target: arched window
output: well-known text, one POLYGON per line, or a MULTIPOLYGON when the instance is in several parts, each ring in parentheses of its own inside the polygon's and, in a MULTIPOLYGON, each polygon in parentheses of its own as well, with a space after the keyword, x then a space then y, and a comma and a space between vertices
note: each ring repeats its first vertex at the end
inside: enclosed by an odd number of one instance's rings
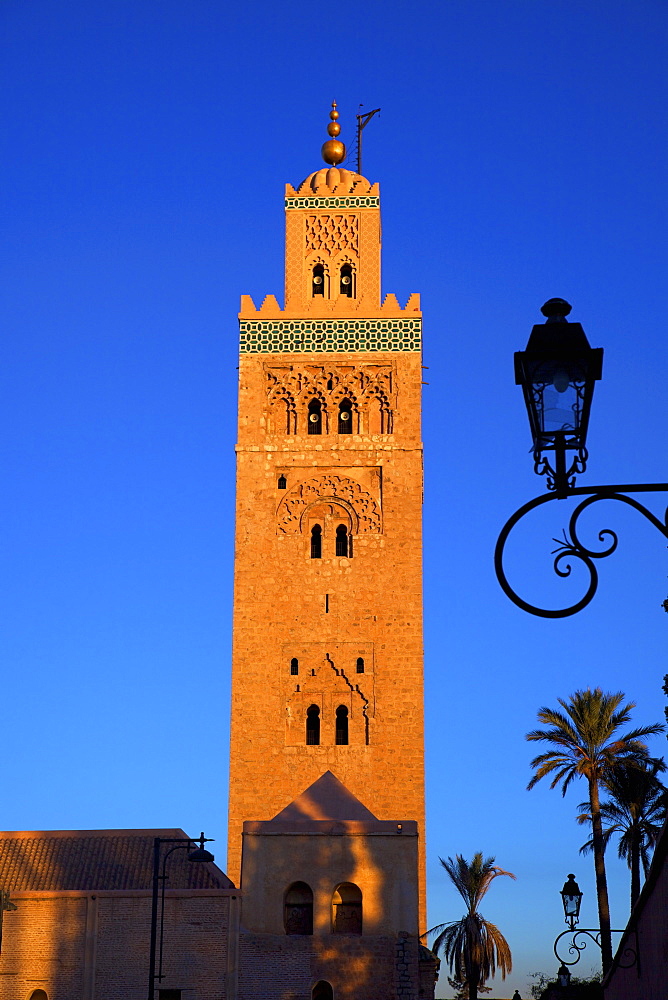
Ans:
POLYGON ((291 659, 290 670, 291 675, 299 675, 299 662, 297 657, 291 659))
POLYGON ((354 297, 354 273, 351 264, 344 264, 341 269, 340 276, 340 294, 349 297, 354 297))
POLYGON ((30 1000, 48 1000, 47 993, 42 989, 37 989, 32 992, 30 996, 30 1000))
POLYGON ((334 1000, 333 988, 329 982, 325 981, 320 981, 315 984, 312 990, 312 1000, 334 1000))
POLYGON ((306 727, 306 745, 316 746, 320 745, 320 711, 319 707, 315 705, 311 705, 307 710, 306 727))
POLYGON ((348 434, 352 433, 352 405, 349 399, 345 399, 341 401, 339 408, 338 421, 338 434, 348 434))
POLYGON ((322 558, 322 527, 316 523, 311 530, 311 558, 322 558))
POLYGON ((325 275, 324 266, 321 264, 316 264, 313 269, 312 278, 312 296, 324 296, 325 292, 325 275))
POLYGON ((285 894, 284 901, 284 926, 286 934, 294 934, 311 935, 313 931, 313 894, 311 889, 305 882, 295 882, 290 885, 285 894))
POLYGON ((318 435, 322 434, 322 407, 320 401, 314 398, 309 404, 308 409, 308 433, 309 435, 313 434, 318 435))
POLYGON ((348 707, 341 705, 336 710, 336 720, 335 741, 336 745, 349 745, 348 718, 348 707))
POLYGON ((334 933, 349 934, 362 934, 362 893, 358 886, 352 883, 342 883, 335 890, 332 900, 332 929, 334 933))
POLYGON ((287 484, 286 477, 282 474, 278 479, 278 489, 282 490, 286 490, 287 484))
POLYGON ((336 556, 342 556, 346 557, 352 554, 350 551, 349 538, 348 530, 345 525, 339 525, 336 530, 336 556))
POLYGON ((356 673, 365 673, 365 663, 364 658, 358 656, 356 663, 356 673))

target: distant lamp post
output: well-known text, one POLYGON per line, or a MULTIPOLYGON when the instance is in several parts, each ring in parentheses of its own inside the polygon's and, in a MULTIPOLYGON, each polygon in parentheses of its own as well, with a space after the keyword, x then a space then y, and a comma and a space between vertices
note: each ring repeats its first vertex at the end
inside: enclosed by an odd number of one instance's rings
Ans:
MULTIPOLYGON (((571 977, 568 967, 577 964, 587 945, 585 938, 590 938, 601 950, 601 930, 596 928, 577 928, 583 894, 578 885, 573 874, 569 874, 561 892, 565 921, 569 925, 567 930, 560 933, 554 941, 554 955, 561 964, 557 974, 559 986, 569 986, 571 977), (559 952, 559 945, 563 938, 568 936, 572 937, 568 946, 568 956, 575 956, 571 962, 559 952)), ((638 943, 636 935, 635 949, 627 946, 617 963, 620 968, 630 968, 637 965, 639 975, 638 943), (624 963, 621 959, 628 959, 624 963)), ((611 929, 610 933, 623 934, 623 930, 611 929)))
POLYGON ((668 492, 668 483, 613 485, 575 487, 576 475, 585 472, 587 459, 586 440, 595 381, 601 380, 603 349, 591 348, 581 325, 567 321, 572 307, 563 299, 553 298, 541 307, 547 322, 534 325, 525 351, 515 353, 515 379, 522 387, 530 424, 535 472, 546 477, 548 492, 526 503, 511 516, 500 533, 495 550, 495 569, 500 585, 510 600, 523 610, 540 617, 559 618, 575 614, 589 604, 597 590, 599 576, 594 561, 611 555, 616 549, 618 541, 615 531, 604 529, 597 534, 603 549, 592 549, 583 544, 578 533, 578 520, 583 511, 600 500, 617 500, 637 510, 668 539, 668 509, 662 521, 628 493, 668 492), (589 583, 585 595, 577 602, 565 608, 545 609, 531 604, 518 595, 507 580, 503 564, 505 545, 512 529, 529 512, 551 500, 584 495, 571 515, 568 530, 553 551, 555 573, 562 578, 570 577, 572 560, 576 559, 588 569, 589 583))
POLYGON ((569 969, 563 963, 559 968, 557 975, 557 981, 559 986, 563 988, 567 988, 570 984, 571 980, 571 975, 569 969))
POLYGON ((214 862, 214 855, 203 847, 206 842, 211 842, 211 838, 205 838, 203 831, 196 842, 191 838, 154 838, 152 891, 151 930, 150 944, 148 1000, 154 1000, 156 979, 160 983, 162 979, 165 898, 166 866, 169 857, 175 850, 188 849, 188 861, 194 863, 214 862), (174 845, 162 856, 162 844, 174 845), (158 904, 160 900, 159 935, 158 932, 158 904), (156 956, 158 960, 158 970, 156 974, 156 956), (199 843, 199 847, 194 847, 195 843, 199 843))
POLYGON ((571 930, 575 930, 575 925, 578 923, 582 894, 573 874, 569 874, 568 879, 561 891, 565 918, 571 930))

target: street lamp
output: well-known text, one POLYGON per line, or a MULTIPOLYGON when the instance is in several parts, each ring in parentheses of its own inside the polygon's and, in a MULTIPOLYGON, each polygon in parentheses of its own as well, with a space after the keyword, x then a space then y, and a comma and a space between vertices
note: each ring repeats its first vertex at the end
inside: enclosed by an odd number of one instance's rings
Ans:
POLYGON ((561 891, 563 905, 566 922, 569 924, 571 930, 574 930, 579 918, 580 907, 583 894, 575 881, 575 876, 569 873, 568 880, 561 891))
POLYGON ((203 847, 206 842, 211 842, 212 838, 205 838, 203 831, 196 842, 191 838, 154 838, 152 890, 151 930, 150 943, 148 1000, 154 1000, 156 979, 159 983, 163 979, 162 969, 164 928, 165 884, 167 879, 166 866, 169 856, 177 850, 184 849, 188 850, 188 861, 192 863, 214 862, 214 855, 203 847), (161 851, 163 843, 174 845, 167 851, 162 859, 162 874, 160 874, 161 851), (160 897, 160 921, 158 938, 158 903, 160 897), (156 974, 156 951, 158 955, 158 971, 156 974), (199 847, 195 847, 194 843, 199 843, 199 847))
POLYGON ((575 487, 575 476, 585 471, 587 458, 586 439, 595 381, 601 379, 603 349, 591 348, 581 325, 567 321, 572 307, 563 299, 553 298, 541 308, 547 322, 534 325, 525 351, 515 353, 515 379, 522 387, 531 429, 535 473, 546 476, 548 492, 526 503, 509 518, 499 535, 495 552, 495 569, 500 585, 510 600, 523 610, 540 617, 559 618, 575 614, 589 604, 597 590, 599 576, 594 561, 611 555, 617 548, 618 539, 615 531, 604 529, 597 534, 602 547, 597 550, 584 545, 578 534, 578 520, 583 511, 600 500, 617 500, 638 511, 668 540, 668 509, 662 521, 628 493, 668 492, 668 483, 612 485, 575 487), (573 558, 584 564, 589 574, 589 584, 583 598, 566 608, 544 609, 531 604, 518 595, 508 582, 503 565, 505 545, 512 529, 525 515, 548 501, 584 495, 571 515, 568 529, 553 551, 555 573, 562 578, 570 577, 573 558))
POLYGON ((534 325, 525 351, 515 353, 515 382, 522 386, 532 434, 535 472, 547 475, 547 487, 563 497, 574 484, 575 473, 585 471, 587 455, 585 445, 595 380, 601 380, 603 350, 591 348, 581 325, 566 320, 572 308, 564 299, 554 298, 544 304, 541 311, 546 318, 546 323, 534 325), (566 454, 569 450, 575 453, 568 469, 566 454), (550 452, 554 452, 554 467, 550 461, 550 452))
MULTIPOLYGON (((554 943, 554 954, 560 964, 557 976, 560 986, 569 986, 571 976, 568 967, 577 964, 587 945, 585 938, 589 938, 601 949, 601 930, 597 928, 577 928, 583 894, 575 880, 574 874, 569 874, 561 892, 564 914, 568 929, 558 935, 554 943), (568 956, 576 956, 571 962, 558 951, 562 938, 570 935, 571 939, 568 948, 568 956)), ((619 968, 630 968, 636 965, 639 970, 637 934, 635 948, 625 947, 622 956, 616 961, 619 968), (624 957, 627 961, 623 962, 624 957)), ((623 934, 623 930, 611 929, 610 933, 623 934)))

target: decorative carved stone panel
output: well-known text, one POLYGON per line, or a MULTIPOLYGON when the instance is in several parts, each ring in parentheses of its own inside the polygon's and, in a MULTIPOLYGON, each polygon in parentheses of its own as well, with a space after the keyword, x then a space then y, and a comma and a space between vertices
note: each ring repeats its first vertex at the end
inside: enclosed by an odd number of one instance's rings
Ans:
POLYGON ((267 394, 270 411, 280 409, 280 416, 270 417, 270 427, 276 432, 294 433, 300 429, 296 411, 308 401, 315 398, 320 400, 326 412, 331 410, 332 416, 342 400, 348 399, 357 414, 364 414, 364 432, 391 434, 395 404, 395 380, 392 365, 326 366, 295 365, 291 366, 265 366, 267 394))
POLYGON ((358 253, 358 216, 351 214, 324 215, 307 215, 305 221, 306 227, 305 242, 307 254, 313 251, 323 251, 331 255, 347 250, 358 253))
POLYGON ((313 506, 328 501, 344 509, 351 516, 350 526, 353 533, 380 533, 382 529, 381 512, 380 506, 376 499, 356 481, 346 476, 331 473, 314 477, 300 483, 287 493, 279 505, 277 513, 277 523, 278 531, 287 534, 296 534, 304 531, 308 512, 313 506))

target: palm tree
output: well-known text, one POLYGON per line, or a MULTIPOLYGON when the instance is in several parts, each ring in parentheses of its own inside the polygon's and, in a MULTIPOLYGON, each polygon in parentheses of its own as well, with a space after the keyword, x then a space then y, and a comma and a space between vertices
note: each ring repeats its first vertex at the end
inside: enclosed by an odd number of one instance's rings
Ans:
POLYGON ((495 857, 483 858, 482 852, 477 852, 469 864, 461 854, 446 860, 439 858, 441 864, 467 905, 467 914, 459 920, 437 926, 428 931, 426 935, 437 934, 431 948, 437 956, 441 949, 456 980, 467 983, 469 1000, 477 1000, 479 989, 487 979, 494 976, 498 967, 504 979, 512 968, 512 957, 507 941, 495 925, 485 920, 478 911, 478 906, 495 878, 504 875, 516 879, 515 875, 494 865, 495 857))
MULTIPOLYGON (((649 868, 652 851, 666 818, 668 793, 656 775, 666 769, 663 761, 655 759, 640 767, 621 767, 613 775, 606 786, 611 798, 601 805, 604 850, 614 834, 619 834, 618 856, 626 860, 631 873, 631 910, 640 895, 640 873, 641 865, 646 878, 649 868)), ((578 815, 578 822, 582 824, 592 821, 588 812, 578 815)), ((581 848, 582 854, 592 850, 593 841, 591 837, 581 848)), ((588 810, 589 803, 581 803, 579 809, 588 810)))
POLYGON ((599 788, 609 782, 621 765, 641 766, 649 760, 648 749, 642 738, 661 732, 664 727, 659 724, 632 730, 620 736, 618 731, 629 722, 634 703, 622 704, 625 698, 624 693, 609 694, 598 688, 574 692, 568 702, 558 699, 564 712, 544 707, 538 712, 538 720, 551 728, 529 732, 526 740, 549 742, 555 748, 534 758, 530 764, 536 771, 528 786, 528 790, 549 773, 554 775, 550 788, 560 785, 563 796, 577 776, 587 779, 589 794, 589 810, 592 826, 592 847, 594 855, 603 969, 604 975, 612 965, 612 947, 599 788))

